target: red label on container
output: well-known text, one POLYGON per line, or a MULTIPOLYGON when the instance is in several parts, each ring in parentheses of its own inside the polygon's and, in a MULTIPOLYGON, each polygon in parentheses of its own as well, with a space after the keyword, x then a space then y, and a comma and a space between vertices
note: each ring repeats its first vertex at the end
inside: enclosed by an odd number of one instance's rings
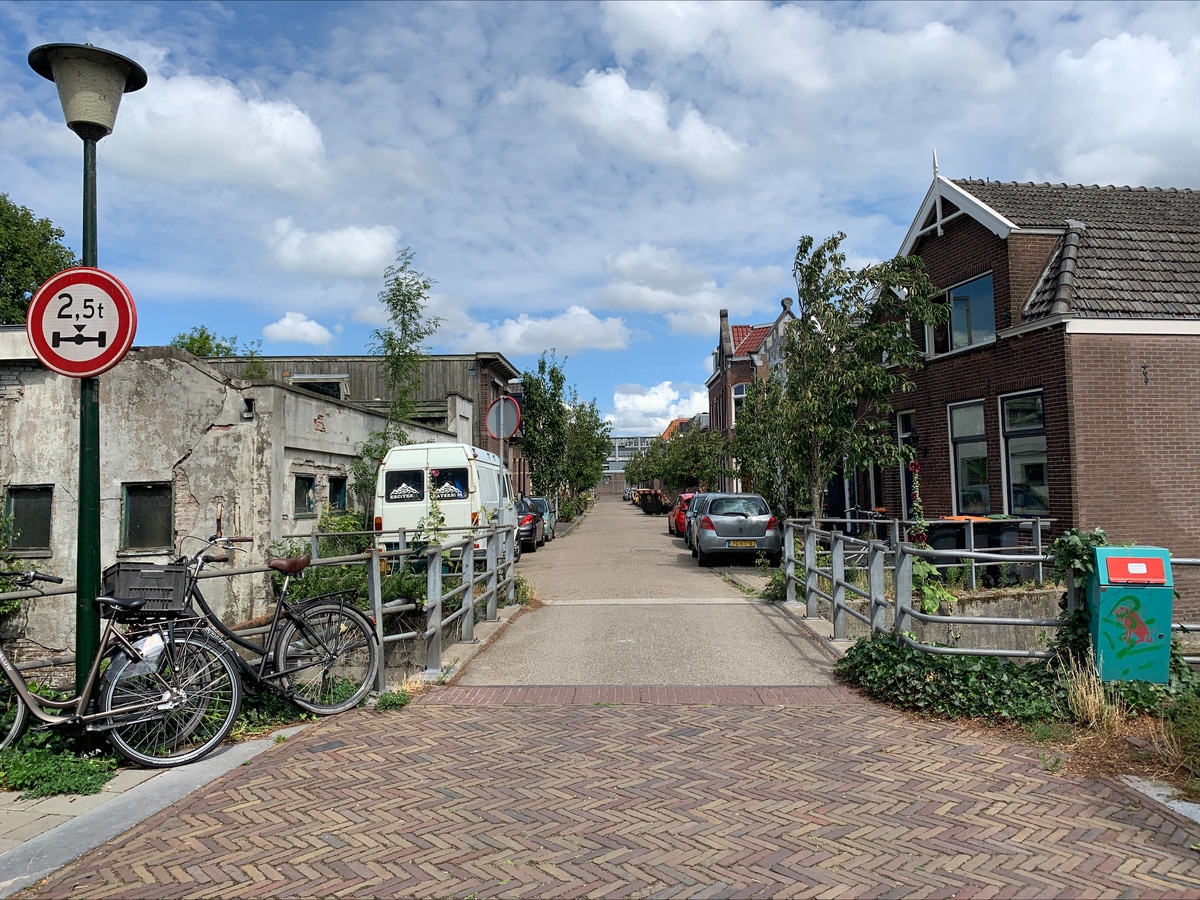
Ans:
POLYGON ((1159 557, 1107 557, 1106 564, 1109 581, 1113 583, 1155 584, 1166 585, 1166 579, 1163 559, 1159 557))

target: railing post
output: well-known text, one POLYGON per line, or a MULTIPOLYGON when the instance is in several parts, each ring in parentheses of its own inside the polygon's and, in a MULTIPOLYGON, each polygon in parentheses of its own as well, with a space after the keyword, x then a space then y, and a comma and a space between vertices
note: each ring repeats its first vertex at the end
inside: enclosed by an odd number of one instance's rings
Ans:
POLYGON ((912 607, 912 570, 913 556, 907 552, 909 543, 902 543, 897 546, 895 570, 895 584, 896 606, 893 631, 899 633, 912 632, 912 618, 910 614, 912 607))
POLYGON ((426 626, 426 674, 440 675, 441 671, 442 636, 442 596, 441 549, 435 546, 426 550, 427 571, 426 626))
POLYGON ((386 692, 386 658, 384 638, 384 629, 382 609, 381 566, 380 552, 376 546, 369 549, 367 587, 369 604, 374 622, 376 635, 380 656, 380 662, 377 672, 376 690, 380 693, 386 692))
POLYGON ((835 530, 831 530, 832 546, 832 565, 831 569, 833 605, 832 615, 833 621, 833 640, 846 640, 845 583, 845 546, 843 540, 843 535, 835 530))
POLYGON ((795 562, 794 525, 789 521, 785 521, 784 538, 785 579, 786 589, 785 600, 790 604, 795 602, 795 562))
POLYGON ((897 519, 891 519, 889 527, 889 548, 894 552, 900 542, 900 521, 897 519))
MULTIPOLYGON (((1043 554, 1043 549, 1041 531, 1041 518, 1035 517, 1033 521, 1033 543, 1036 553, 1040 558, 1043 554)), ((1043 586, 1044 576, 1043 562, 1039 559, 1036 565, 1036 582, 1039 587, 1043 586)))
POLYGON ((810 524, 805 526, 804 556, 805 560, 805 587, 806 617, 816 618, 819 612, 818 605, 818 599, 815 592, 817 585, 818 577, 816 569, 816 529, 815 525, 810 524))
POLYGON ((505 533, 505 568, 504 566, 506 585, 505 592, 506 604, 513 604, 515 596, 515 559, 514 561, 516 526, 509 526, 505 533))
POLYGON ((475 606, 476 602, 473 583, 474 571, 474 536, 472 532, 470 544, 463 548, 460 562, 462 585, 464 589, 461 595, 463 612, 460 641, 464 643, 474 643, 475 606), (470 564, 469 569, 466 562, 469 556, 470 564))
POLYGON ((488 601, 486 616, 486 620, 490 622, 498 619, 498 569, 499 558, 498 554, 499 536, 497 529, 493 524, 487 535, 486 554, 486 566, 488 575, 487 590, 488 601))
MULTIPOLYGON (((974 522, 969 519, 966 523, 966 541, 967 549, 970 553, 975 551, 975 541, 974 522)), ((968 589, 972 591, 976 589, 976 560, 971 557, 968 578, 968 589)))
POLYGON ((884 581, 884 563, 886 547, 883 543, 874 540, 869 543, 868 552, 868 559, 871 627, 873 633, 886 631, 886 601, 884 581))
POLYGON ((319 539, 317 531, 310 533, 311 556, 312 560, 316 560, 320 558, 319 553, 319 539))

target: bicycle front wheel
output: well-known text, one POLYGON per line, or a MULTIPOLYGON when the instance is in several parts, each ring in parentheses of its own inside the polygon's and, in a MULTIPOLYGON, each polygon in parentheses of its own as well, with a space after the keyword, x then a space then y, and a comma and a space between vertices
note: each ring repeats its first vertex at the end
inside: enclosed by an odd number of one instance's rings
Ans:
POLYGON ((107 738, 116 749, 133 762, 146 767, 158 768, 182 765, 200 759, 221 744, 233 728, 240 709, 242 690, 239 674, 228 647, 196 634, 176 634, 154 661, 135 661, 123 655, 111 664, 100 696, 101 712, 112 713, 107 738))
POLYGON ((373 627, 367 618, 355 609, 336 602, 318 602, 292 610, 280 632, 275 655, 277 671, 282 674, 292 700, 306 710, 322 715, 338 713, 356 706, 371 689, 375 681, 379 656, 373 627))
POLYGON ((5 678, 0 679, 0 751, 14 744, 21 734, 28 718, 28 710, 13 685, 5 678))

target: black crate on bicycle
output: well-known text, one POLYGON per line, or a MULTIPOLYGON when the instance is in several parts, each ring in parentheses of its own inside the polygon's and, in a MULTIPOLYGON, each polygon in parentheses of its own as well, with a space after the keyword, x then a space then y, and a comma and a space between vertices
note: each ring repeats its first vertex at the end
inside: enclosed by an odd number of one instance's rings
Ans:
POLYGON ((102 590, 104 595, 125 599, 145 599, 145 603, 138 611, 123 614, 140 617, 173 616, 182 613, 186 607, 188 571, 186 563, 174 563, 160 564, 128 561, 116 563, 103 571, 102 590))

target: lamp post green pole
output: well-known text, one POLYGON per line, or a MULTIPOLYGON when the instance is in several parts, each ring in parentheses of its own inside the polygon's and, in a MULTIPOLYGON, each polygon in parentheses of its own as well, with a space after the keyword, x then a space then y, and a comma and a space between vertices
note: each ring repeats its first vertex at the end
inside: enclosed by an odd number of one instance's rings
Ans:
MULTIPOLYGON (((112 132, 122 94, 142 89, 147 83, 146 71, 130 58, 87 44, 56 43, 39 46, 30 51, 28 63, 36 73, 56 84, 67 126, 84 141, 83 214, 83 266, 98 268, 97 236, 96 143, 112 132)), ((94 601, 100 590, 100 450, 99 381, 95 376, 80 378, 79 459, 76 590, 76 689, 81 692, 99 647, 100 619, 94 601)))
MULTIPOLYGON (((100 590, 100 451, 99 378, 80 379, 79 454, 79 479, 77 532, 76 607, 76 692, 82 692, 92 662, 99 648, 100 620, 94 601, 100 590)), ((98 268, 96 169, 96 138, 84 136, 83 219, 83 265, 98 268)))

